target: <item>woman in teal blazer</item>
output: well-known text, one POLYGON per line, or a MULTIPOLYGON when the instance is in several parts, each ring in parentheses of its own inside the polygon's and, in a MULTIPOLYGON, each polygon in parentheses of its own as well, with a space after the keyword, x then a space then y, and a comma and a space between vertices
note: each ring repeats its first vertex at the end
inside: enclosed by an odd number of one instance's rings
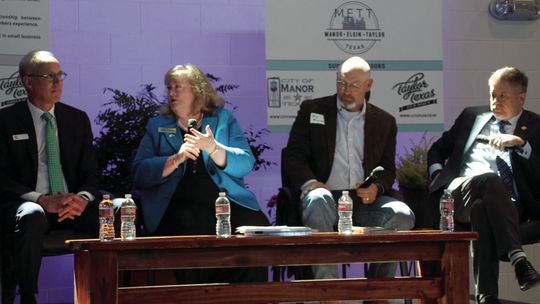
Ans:
MULTIPOLYGON (((145 225, 148 231, 155 235, 172 235, 215 234, 215 223, 214 202, 220 192, 226 192, 231 202, 231 225, 233 230, 240 225, 269 225, 267 218, 262 212, 254 194, 245 188, 243 177, 251 171, 255 160, 248 143, 239 125, 231 112, 222 108, 223 100, 219 97, 202 71, 193 65, 179 65, 170 69, 164 77, 168 92, 168 103, 162 114, 151 119, 148 123, 145 134, 139 146, 133 165, 134 186, 139 190, 145 225), (188 127, 189 120, 196 120, 196 125, 188 127)), ((257 281, 267 280, 266 268, 240 269, 202 271, 178 272, 177 279, 183 283, 257 281), (253 276, 246 273, 253 270, 257 270, 253 276)))

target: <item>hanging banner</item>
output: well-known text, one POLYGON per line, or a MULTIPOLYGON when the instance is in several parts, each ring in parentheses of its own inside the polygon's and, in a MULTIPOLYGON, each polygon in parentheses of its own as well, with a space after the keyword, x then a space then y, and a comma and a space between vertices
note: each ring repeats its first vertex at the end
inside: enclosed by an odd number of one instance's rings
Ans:
POLYGON ((0 108, 13 104, 26 98, 26 92, 23 88, 18 76, 18 62, 22 56, 30 51, 40 49, 49 50, 49 0, 19 0, 17 1, 0 1, 0 108))
POLYGON ((420 0, 398 1, 387 0, 345 1, 310 0, 266 0, 266 38, 268 114, 269 129, 275 132, 288 132, 296 116, 300 104, 305 100, 335 94, 337 68, 342 61, 352 56, 360 56, 369 62, 374 80, 370 102, 384 109, 395 117, 400 131, 439 131, 443 129, 444 117, 443 109, 442 48, 442 0, 420 0))

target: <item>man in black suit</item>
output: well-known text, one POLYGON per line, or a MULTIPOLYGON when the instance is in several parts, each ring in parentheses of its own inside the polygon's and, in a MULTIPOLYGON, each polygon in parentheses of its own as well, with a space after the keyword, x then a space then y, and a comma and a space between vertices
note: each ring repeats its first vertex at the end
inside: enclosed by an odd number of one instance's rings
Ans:
POLYGON ((521 290, 526 290, 538 284, 540 277, 527 259, 522 247, 518 230, 520 223, 533 219, 540 219, 540 181, 538 174, 540 167, 539 151, 540 147, 540 116, 523 108, 526 96, 528 80, 525 74, 513 67, 506 67, 495 71, 489 79, 490 99, 490 107, 468 107, 459 115, 451 129, 443 133, 442 137, 433 144, 428 153, 429 172, 433 180, 430 186, 430 192, 439 194, 445 187, 451 190, 455 200, 455 221, 459 224, 470 224, 473 230, 479 232, 479 239, 473 242, 474 268, 478 303, 500 303, 498 299, 498 267, 499 259, 510 260, 515 269, 516 276, 521 290))
MULTIPOLYGON (((43 239, 49 229, 70 228, 97 234, 99 225, 96 197, 98 189, 98 168, 96 154, 91 142, 93 138, 89 120, 84 112, 59 102, 65 76, 57 59, 49 51, 32 51, 22 58, 19 65, 19 73, 23 84, 28 94, 28 100, 0 110, 0 223, 3 227, 3 231, 12 234, 15 272, 22 303, 35 303, 35 295, 38 291, 38 279, 43 239)), ((4 290, 3 299, 5 303, 13 301, 14 293, 4 290)))
MULTIPOLYGON (((304 224, 320 231, 333 231, 337 221, 337 202, 342 190, 348 190, 353 200, 353 224, 360 226, 381 226, 392 229, 411 229, 414 224, 414 215, 407 205, 389 196, 395 177, 395 151, 397 128, 394 117, 366 100, 373 83, 369 64, 361 57, 351 57, 340 65, 337 75, 337 94, 303 102, 291 130, 289 140, 283 154, 283 160, 290 183, 301 194, 302 214, 304 224), (366 188, 359 187, 372 170, 378 166, 384 167, 377 181, 366 188)), ((393 277, 395 273, 395 264, 378 264, 371 268, 367 275, 371 277, 393 277)), ((319 278, 337 278, 337 271, 335 267, 314 267, 314 275, 319 278)))

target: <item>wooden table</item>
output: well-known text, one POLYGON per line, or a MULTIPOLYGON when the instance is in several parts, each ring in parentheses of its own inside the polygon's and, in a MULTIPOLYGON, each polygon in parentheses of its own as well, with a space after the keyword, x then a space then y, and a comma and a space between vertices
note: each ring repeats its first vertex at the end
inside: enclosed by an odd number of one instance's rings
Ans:
POLYGON ((423 298, 428 299, 442 298, 448 303, 469 303, 469 241, 477 237, 476 233, 470 232, 443 233, 438 231, 409 231, 384 234, 356 234, 345 236, 334 233, 319 233, 307 236, 281 237, 270 236, 254 237, 234 236, 228 239, 219 239, 214 236, 149 237, 128 241, 100 242, 96 240, 81 240, 67 241, 67 245, 75 252, 75 294, 78 303, 265 303, 323 300, 385 299, 423 298), (249 283, 118 287, 119 270, 162 269, 286 265, 299 265, 391 261, 415 261, 438 261, 440 271, 431 277, 404 277, 385 279, 363 279, 310 280, 289 282, 249 283))

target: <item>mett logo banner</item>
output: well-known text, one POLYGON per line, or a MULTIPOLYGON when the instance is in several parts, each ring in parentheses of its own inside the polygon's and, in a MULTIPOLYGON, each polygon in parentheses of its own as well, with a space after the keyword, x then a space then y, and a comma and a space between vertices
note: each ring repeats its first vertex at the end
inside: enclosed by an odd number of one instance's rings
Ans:
POLYGON ((330 22, 330 27, 323 32, 327 40, 334 42, 337 47, 343 51, 350 54, 361 54, 370 50, 375 44, 375 43, 384 39, 385 33, 380 27, 375 11, 363 2, 350 1, 343 4, 336 8, 331 15, 330 22))
POLYGON ((303 101, 336 93, 336 73, 340 63, 349 56, 361 56, 370 63, 374 84, 372 88, 370 102, 384 109, 396 118, 400 131, 439 131, 443 129, 444 115, 442 82, 442 0, 410 0, 406 1, 384 0, 343 1, 314 0, 266 0, 267 105, 269 129, 275 132, 288 132, 297 114, 298 108, 303 101))

